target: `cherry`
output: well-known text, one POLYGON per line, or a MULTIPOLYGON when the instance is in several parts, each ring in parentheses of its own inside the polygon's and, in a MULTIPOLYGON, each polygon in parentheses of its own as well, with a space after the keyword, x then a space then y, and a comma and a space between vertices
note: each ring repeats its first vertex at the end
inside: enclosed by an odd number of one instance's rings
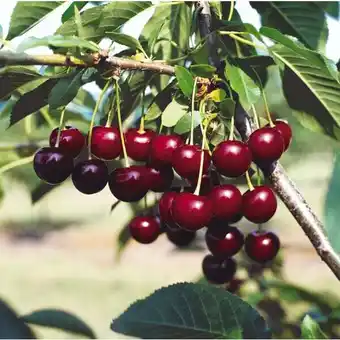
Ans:
POLYGON ((148 160, 151 143, 152 138, 157 134, 154 131, 146 129, 143 132, 136 128, 131 128, 126 131, 125 136, 126 147, 128 156, 132 159, 136 161, 146 161, 148 160))
MULTIPOLYGON (((77 128, 70 126, 65 126, 64 130, 61 130, 59 142, 59 148, 69 154, 74 158, 79 155, 85 143, 85 138, 81 132, 77 128)), ((54 147, 56 144, 59 128, 55 128, 50 135, 49 142, 51 147, 54 147)))
POLYGON ((172 168, 168 166, 164 166, 157 169, 151 167, 147 168, 149 172, 149 189, 155 192, 163 192, 170 188, 173 180, 174 178, 174 174, 172 168))
POLYGON ((158 135, 153 138, 151 142, 150 153, 150 159, 152 167, 157 167, 167 165, 172 165, 172 156, 174 151, 184 143, 182 139, 179 135, 173 134, 175 135, 158 135))
POLYGON ((250 136, 248 142, 249 147, 252 153, 254 161, 258 163, 265 164, 271 163, 278 160, 281 156, 284 151, 284 140, 281 134, 277 129, 269 127, 265 127, 254 131, 250 136))
MULTIPOLYGON (((202 177, 200 189, 200 195, 208 195, 212 188, 211 177, 208 175, 210 174, 203 174, 202 177)), ((187 191, 192 193, 195 191, 197 184, 198 180, 197 177, 195 178, 188 178, 189 184, 190 182, 190 187, 187 188, 187 191)))
MULTIPOLYGON (((200 164, 202 151, 199 146, 195 145, 182 145, 176 149, 173 153, 172 158, 172 165, 177 174, 184 178, 198 177, 199 173, 200 164)), ((211 158, 207 150, 204 150, 203 167, 203 173, 207 172, 210 166, 211 158)))
POLYGON ((191 244, 195 238, 196 236, 196 232, 189 231, 179 228, 181 227, 176 226, 171 228, 166 228, 166 234, 169 241, 170 241, 178 247, 185 247, 191 244))
POLYGON ((243 196, 243 213, 246 218, 251 222, 259 224, 264 223, 268 221, 272 218, 275 213, 277 209, 277 202, 276 197, 272 190, 267 186, 257 186, 252 190, 248 190, 243 196))
POLYGON ((212 159, 213 157, 213 162, 218 172, 227 177, 238 177, 244 174, 248 169, 252 161, 252 155, 250 150, 248 146, 244 143, 240 141, 232 140, 228 140, 218 144, 213 152, 212 159))
POLYGON ((277 254, 280 248, 280 241, 277 235, 271 232, 255 231, 249 234, 248 234, 245 240, 245 251, 249 258, 255 261, 260 263, 264 263, 273 260, 277 254))
POLYGON ((211 200, 213 207, 213 213, 215 218, 226 221, 232 221, 241 213, 242 209, 242 194, 236 186, 230 184, 227 184, 214 187, 209 194, 209 199, 211 200))
POLYGON ((138 242, 144 244, 149 244, 155 241, 158 237, 160 233, 160 226, 159 222, 155 217, 151 216, 137 216, 130 222, 129 226, 129 230, 132 237, 134 239, 138 242))
POLYGON ((174 192, 175 191, 171 191, 163 194, 159 202, 159 212, 162 223, 166 224, 167 227, 173 229, 171 228, 177 229, 177 227, 173 219, 171 211, 173 202, 178 193, 174 192))
POLYGON ((223 284, 231 280, 234 276, 236 272, 237 266, 235 260, 231 258, 223 259, 218 258, 212 255, 208 255, 203 259, 202 266, 202 270, 205 277, 209 282, 216 284, 223 284))
POLYGON ((245 280, 234 278, 228 283, 227 291, 228 291, 235 294, 236 292, 237 294, 243 284, 245 283, 245 280))
POLYGON ((171 211, 173 219, 177 225, 184 229, 191 231, 196 231, 200 229, 209 224, 212 217, 212 203, 207 197, 193 194, 187 192, 183 192, 176 195, 173 202, 171 211))
POLYGON ((38 177, 46 182, 50 184, 58 184, 62 182, 68 178, 71 173, 73 169, 73 158, 67 153, 60 148, 52 147, 43 147, 37 151, 34 157, 33 163, 34 169, 38 177))
POLYGON ((287 122, 280 120, 275 120, 274 122, 275 126, 274 128, 280 133, 284 141, 284 151, 285 151, 289 148, 292 138, 292 130, 290 126, 287 122))
POLYGON ((120 135, 119 131, 117 127, 95 126, 92 131, 91 146, 91 151, 93 155, 100 159, 105 160, 112 160, 116 158, 120 155, 122 151, 122 147, 120 135))
POLYGON ((92 194, 97 193, 104 189, 108 181, 108 169, 105 163, 98 159, 89 159, 91 160, 86 160, 77 164, 74 169, 72 175, 72 180, 75 187, 81 192, 85 194, 92 194))
POLYGON ((146 167, 134 165, 129 167, 123 168, 117 168, 110 173, 109 178, 109 187, 113 195, 119 200, 126 202, 134 202, 138 201, 145 196, 148 190, 148 177, 149 173, 146 167))

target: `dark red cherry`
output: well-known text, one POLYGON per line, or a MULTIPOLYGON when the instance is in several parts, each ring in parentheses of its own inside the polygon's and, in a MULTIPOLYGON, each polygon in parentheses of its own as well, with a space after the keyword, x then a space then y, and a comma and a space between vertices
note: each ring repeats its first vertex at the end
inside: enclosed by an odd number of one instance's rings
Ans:
MULTIPOLYGON (((211 190, 213 186, 211 182, 211 178, 210 178, 209 174, 203 174, 202 177, 199 195, 208 195, 211 190)), ((188 180, 190 184, 190 188, 189 186, 186 191, 193 193, 195 191, 197 184, 198 179, 196 178, 189 178, 188 180)))
POLYGON ((218 258, 212 255, 208 255, 203 259, 202 266, 202 270, 205 277, 208 281, 214 284, 222 284, 226 283, 232 279, 236 273, 237 267, 235 260, 231 258, 224 259, 218 258))
POLYGON ((98 158, 104 160, 112 160, 116 158, 120 155, 122 151, 122 147, 120 135, 119 131, 117 127, 95 126, 92 131, 91 150, 92 154, 98 158))
POLYGON ((163 166, 165 167, 153 168, 151 167, 147 168, 149 172, 149 190, 156 192, 163 192, 167 190, 171 187, 172 182, 174 178, 174 174, 172 168, 169 166, 163 166))
POLYGON ((243 215, 251 222, 259 224, 264 223, 268 221, 272 218, 275 213, 277 209, 277 200, 275 195, 273 191, 267 186, 257 186, 252 190, 248 190, 243 196, 243 215))
POLYGON ((171 191, 163 194, 159 202, 159 212, 161 221, 165 224, 170 228, 178 229, 173 219, 171 211, 173 202, 178 193, 174 192, 175 191, 171 191))
POLYGON ((172 160, 173 152, 183 144, 182 138, 178 135, 158 135, 153 138, 151 142, 150 155, 150 163, 153 167, 157 167, 167 165, 172 165, 172 160))
POLYGON ((290 126, 287 122, 280 120, 276 120, 275 122, 274 120, 275 127, 274 127, 281 135, 284 141, 284 151, 285 151, 289 148, 292 138, 292 130, 290 126))
POLYGON ((241 287, 245 282, 245 280, 234 278, 228 283, 227 291, 228 291, 235 294, 236 293, 238 293, 241 287))
MULTIPOLYGON (((184 178, 189 178, 198 177, 201 159, 202 152, 200 147, 196 145, 182 145, 176 149, 173 153, 172 160, 172 165, 177 174, 184 178)), ((203 169, 203 173, 207 173, 211 162, 211 158, 207 150, 204 150, 203 169)))
POLYGON ((218 257, 225 258, 231 257, 240 251, 244 243, 244 237, 242 232, 238 228, 229 226, 225 224, 221 223, 215 223, 209 225, 208 229, 205 236, 206 243, 209 250, 213 255, 218 257))
POLYGON ((137 216, 130 222, 129 226, 129 230, 132 237, 134 239, 138 242, 144 244, 149 244, 155 241, 158 237, 160 233, 160 226, 159 222, 155 217, 151 216, 137 216))
POLYGON ((37 151, 34 157, 33 163, 34 169, 38 177, 44 181, 50 184, 58 184, 62 182, 67 179, 70 175, 73 169, 73 158, 67 153, 60 148, 52 147, 43 147, 37 151))
POLYGON ((110 173, 109 178, 109 187, 113 195, 119 200, 126 202, 136 202, 145 196, 148 190, 148 176, 149 174, 147 168, 143 166, 136 166, 138 165, 124 168, 117 168, 110 173))
POLYGON ((181 228, 177 226, 178 227, 166 228, 166 233, 168 240, 178 247, 186 247, 190 245, 194 240, 196 236, 196 232, 189 231, 182 229, 181 228))
POLYGON ((108 169, 105 163, 98 159, 89 159, 91 160, 86 160, 77 164, 74 169, 72 173, 72 179, 73 183, 77 190, 85 194, 92 194, 97 193, 104 189, 108 181, 108 169))
MULTIPOLYGON (((69 154, 74 158, 79 155, 85 143, 85 138, 81 132, 77 128, 70 126, 66 126, 62 131, 61 129, 59 144, 59 148, 65 152, 69 154)), ((56 128, 51 132, 49 142, 51 147, 54 147, 56 144, 59 128, 56 128)))
POLYGON ((147 129, 141 132, 138 128, 131 128, 126 131, 125 136, 126 147, 128 156, 132 159, 136 161, 146 161, 148 160, 151 144, 152 138, 157 134, 153 131, 147 129))
POLYGON ((249 258, 255 261, 260 263, 264 263, 273 260, 277 254, 280 248, 280 241, 277 235, 271 232, 258 231, 254 231, 246 236, 245 241, 245 251, 249 258))
POLYGON ((211 200, 213 207, 213 213, 215 218, 226 221, 233 221, 242 211, 242 194, 236 186, 229 184, 220 185, 213 188, 209 194, 209 199, 211 200))
POLYGON ((173 202, 171 211, 173 219, 177 225, 184 229, 191 231, 196 231, 208 225, 212 217, 212 204, 208 198, 204 196, 201 196, 186 192, 183 192, 176 195, 173 202))
POLYGON ((277 129, 269 127, 265 127, 254 131, 250 136, 248 141, 248 145, 252 153, 253 158, 255 162, 263 164, 269 164, 279 159, 284 151, 284 141, 280 133, 277 129))
POLYGON ((244 143, 240 141, 232 140, 228 140, 218 144, 213 152, 212 158, 215 166, 218 172, 227 177, 238 177, 244 174, 248 169, 252 161, 252 155, 248 146, 244 143))

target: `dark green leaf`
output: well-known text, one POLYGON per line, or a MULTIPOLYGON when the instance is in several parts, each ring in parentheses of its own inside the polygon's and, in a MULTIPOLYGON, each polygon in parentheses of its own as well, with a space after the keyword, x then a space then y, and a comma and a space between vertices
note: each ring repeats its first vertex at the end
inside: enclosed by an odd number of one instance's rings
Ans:
MULTIPOLYGON (((190 115, 187 114, 182 117, 177 123, 174 128, 174 133, 182 135, 190 131, 191 131, 191 112, 190 115)), ((199 111, 194 111, 194 129, 199 126, 200 123, 202 119, 199 111)))
POLYGON ((230 120, 232 116, 233 117, 235 113, 235 109, 236 105, 235 101, 230 98, 227 98, 220 103, 221 117, 224 121, 225 119, 230 120))
POLYGON ((76 316, 68 312, 63 311, 54 309, 43 309, 34 312, 30 314, 23 316, 22 318, 26 323, 60 329, 68 332, 83 336, 90 339, 95 339, 96 337, 94 333, 88 325, 83 321, 76 316))
POLYGON ((62 23, 63 23, 72 18, 75 14, 75 8, 76 6, 79 11, 89 2, 87 1, 73 1, 70 6, 66 9, 62 16, 62 23))
POLYGON ((225 339, 242 336, 246 338, 269 338, 270 334, 263 319, 256 310, 236 296, 220 288, 212 286, 189 283, 179 283, 158 290, 150 296, 131 305, 125 312, 112 322, 111 329, 115 332, 130 336, 142 338, 196 338, 225 339))
POLYGON ((318 6, 322 8, 327 14, 337 19, 339 18, 339 1, 315 1, 314 3, 318 6))
POLYGON ((175 73, 178 84, 181 90, 187 97, 191 98, 193 89, 194 83, 193 75, 185 68, 181 66, 175 66, 175 73))
POLYGON ((12 13, 11 18, 9 30, 7 37, 7 40, 11 40, 17 36, 23 34, 40 22, 48 14, 63 3, 63 1, 18 1, 12 13))
POLYGON ((317 322, 312 319, 309 315, 306 315, 303 320, 301 326, 301 331, 302 339, 328 339, 328 338, 321 329, 317 322))
POLYGON ((162 114, 162 125, 166 127, 171 127, 175 126, 180 119, 186 114, 187 114, 188 107, 180 104, 174 100, 165 108, 165 109, 163 113, 162 114))
POLYGON ((190 68, 191 73, 195 76, 199 77, 208 78, 212 78, 215 72, 216 72, 216 68, 210 65, 204 64, 200 64, 198 65, 191 65, 190 68))
POLYGON ((141 51, 143 51, 143 48, 140 42, 136 39, 128 35, 122 33, 112 32, 106 32, 106 36, 113 40, 113 41, 125 46, 141 51))

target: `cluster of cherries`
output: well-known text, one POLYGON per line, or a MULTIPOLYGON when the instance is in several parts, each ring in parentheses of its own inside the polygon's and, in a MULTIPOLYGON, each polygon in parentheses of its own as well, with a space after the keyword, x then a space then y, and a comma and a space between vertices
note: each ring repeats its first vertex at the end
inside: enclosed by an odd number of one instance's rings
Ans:
POLYGON ((204 258, 202 266, 205 277, 211 282, 220 284, 231 280, 236 270, 236 264, 232 257, 244 247, 246 254, 252 259, 260 263, 271 261, 276 255, 280 247, 279 239, 274 233, 258 230, 251 233, 245 237, 239 229, 230 225, 237 222, 243 217, 256 224, 263 224, 271 219, 277 208, 276 198, 272 190, 266 185, 252 187, 242 195, 236 186, 229 184, 221 184, 221 177, 235 178, 244 175, 250 167, 252 162, 262 166, 277 161, 290 144, 293 132, 286 122, 278 120, 273 125, 261 128, 253 132, 247 143, 235 140, 226 140, 217 145, 211 154, 197 145, 185 144, 181 136, 173 134, 156 134, 153 130, 133 128, 126 130, 123 142, 119 129, 114 126, 95 126, 92 130, 90 149, 91 153, 88 159, 75 161, 89 140, 76 128, 67 126, 60 131, 57 127, 50 135, 50 146, 41 148, 34 156, 34 168, 38 177, 51 184, 59 184, 71 175, 75 188, 85 194, 93 194, 99 192, 108 184, 113 195, 119 200, 126 202, 135 202, 141 200, 149 191, 164 193, 159 202, 159 218, 151 215, 134 217, 129 226, 131 236, 140 243, 148 244, 154 242, 163 231, 169 240, 178 246, 188 246, 194 239, 197 231, 207 226, 206 243, 211 254, 204 258), (128 157, 137 162, 133 165, 114 169, 110 174, 106 163, 122 155, 125 147, 128 157), (174 171, 190 184, 180 192, 172 189, 174 171))

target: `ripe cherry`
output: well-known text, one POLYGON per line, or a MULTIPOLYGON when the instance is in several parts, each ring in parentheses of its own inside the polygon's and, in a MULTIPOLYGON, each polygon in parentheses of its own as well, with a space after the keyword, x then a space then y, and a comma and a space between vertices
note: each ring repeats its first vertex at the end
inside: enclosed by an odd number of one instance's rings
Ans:
MULTIPOLYGON (((208 175, 210 174, 203 174, 202 177, 200 189, 199 195, 208 195, 212 188, 211 177, 208 175)), ((195 190, 197 185, 198 179, 196 178, 189 178, 188 180, 190 184, 190 188, 189 186, 186 191, 193 193, 195 190)))
POLYGON ((73 158, 67 153, 60 148, 52 147, 43 147, 37 151, 34 157, 33 163, 34 169, 38 177, 46 182, 50 184, 58 184, 62 182, 68 178, 71 173, 73 169, 73 158))
POLYGON ((289 148, 292 138, 292 130, 290 126, 287 122, 280 120, 275 120, 274 122, 275 126, 274 128, 280 133, 284 141, 284 151, 285 151, 289 148))
POLYGON ((158 135, 153 138, 151 142, 150 155, 150 163, 153 167, 157 167, 167 165, 172 165, 172 160, 173 152, 183 144, 182 138, 178 135, 158 135))
POLYGON ((143 166, 132 166, 124 168, 117 168, 110 173, 109 178, 109 187, 113 195, 119 200, 126 202, 136 202, 145 196, 148 190, 148 176, 149 174, 147 168, 143 166))
POLYGON ((248 190, 243 196, 243 213, 246 218, 251 222, 259 224, 264 223, 268 221, 272 218, 275 213, 277 209, 277 201, 274 192, 267 186, 257 186, 252 190, 248 190))
POLYGON ((163 192, 167 190, 171 187, 172 182, 174 178, 174 174, 172 168, 169 166, 163 166, 165 167, 160 167, 157 169, 150 167, 146 169, 149 171, 149 190, 151 190, 155 192, 163 192))
POLYGON ((114 127, 99 126, 95 126, 92 131, 91 146, 91 151, 93 155, 100 159, 105 160, 112 160, 116 158, 120 155, 122 151, 122 147, 120 135, 118 128, 114 127))
POLYGON ((212 255, 208 255, 203 259, 202 266, 202 270, 205 277, 209 282, 216 284, 222 284, 226 283, 232 279, 236 273, 237 267, 235 260, 231 258, 224 259, 218 258, 212 255))
POLYGON ((160 226, 159 222, 155 217, 151 216, 137 216, 130 222, 129 226, 129 230, 132 237, 134 239, 138 242, 144 244, 149 244, 155 241, 158 237, 160 233, 160 226))
POLYGON ((248 169, 252 161, 252 155, 250 150, 248 146, 244 143, 240 141, 233 140, 230 140, 219 143, 214 151, 212 156, 213 162, 218 172, 227 177, 238 177, 244 174, 248 169))
MULTIPOLYGON (((182 145, 176 149, 173 153, 172 158, 172 165, 177 174, 184 178, 189 178, 198 177, 202 152, 201 148, 196 145, 182 145)), ((203 167, 203 173, 207 173, 211 162, 211 158, 207 150, 204 150, 203 167)))
MULTIPOLYGON (((77 128, 70 126, 65 126, 64 130, 61 130, 59 142, 59 148, 65 152, 69 154, 74 158, 79 155, 85 143, 85 138, 81 132, 77 128)), ((49 142, 51 147, 54 147, 56 144, 59 128, 56 128, 51 132, 49 142)))
POLYGON ((215 218, 226 221, 233 221, 242 211, 242 194, 236 186, 230 184, 227 184, 214 187, 209 194, 209 199, 211 200, 213 207, 213 213, 215 218))
POLYGON ((197 195, 187 192, 183 192, 176 195, 173 202, 171 211, 173 219, 177 225, 184 229, 191 231, 196 231, 208 225, 212 217, 212 204, 208 198, 204 196, 197 195))
POLYGON ((92 194, 97 193, 104 189, 108 181, 108 169, 105 163, 98 159, 89 159, 91 160, 86 160, 77 164, 74 169, 72 173, 72 180, 75 187, 81 192, 85 194, 92 194))
POLYGON ((126 131, 125 136, 126 147, 128 156, 132 159, 136 161, 146 161, 148 160, 151 144, 152 139, 156 134, 154 131, 146 129, 147 130, 141 131, 136 128, 131 128, 126 131))
POLYGON ((271 232, 258 231, 254 231, 246 236, 245 241, 245 251, 249 258, 255 261, 260 263, 264 263, 273 260, 277 254, 280 248, 280 241, 277 235, 271 232))
POLYGON ((171 211, 173 202, 178 193, 174 192, 175 191, 171 191, 163 194, 159 202, 159 212, 161 221, 169 228, 177 229, 178 228, 175 223, 173 219, 171 211))
POLYGON ((213 255, 218 257, 225 258, 231 257, 240 251, 244 243, 244 237, 242 232, 238 228, 229 226, 223 223, 215 222, 210 224, 206 233, 205 238, 207 246, 209 250, 213 255))
POLYGON ((249 147, 252 153, 253 158, 255 162, 262 164, 269 164, 279 159, 284 151, 284 141, 280 133, 277 129, 269 127, 265 127, 254 131, 250 136, 248 142, 249 147))
POLYGON ((193 232, 182 229, 180 227, 176 226, 171 228, 166 228, 166 233, 168 240, 178 247, 186 247, 190 245, 194 240, 196 236, 196 232, 193 232))

